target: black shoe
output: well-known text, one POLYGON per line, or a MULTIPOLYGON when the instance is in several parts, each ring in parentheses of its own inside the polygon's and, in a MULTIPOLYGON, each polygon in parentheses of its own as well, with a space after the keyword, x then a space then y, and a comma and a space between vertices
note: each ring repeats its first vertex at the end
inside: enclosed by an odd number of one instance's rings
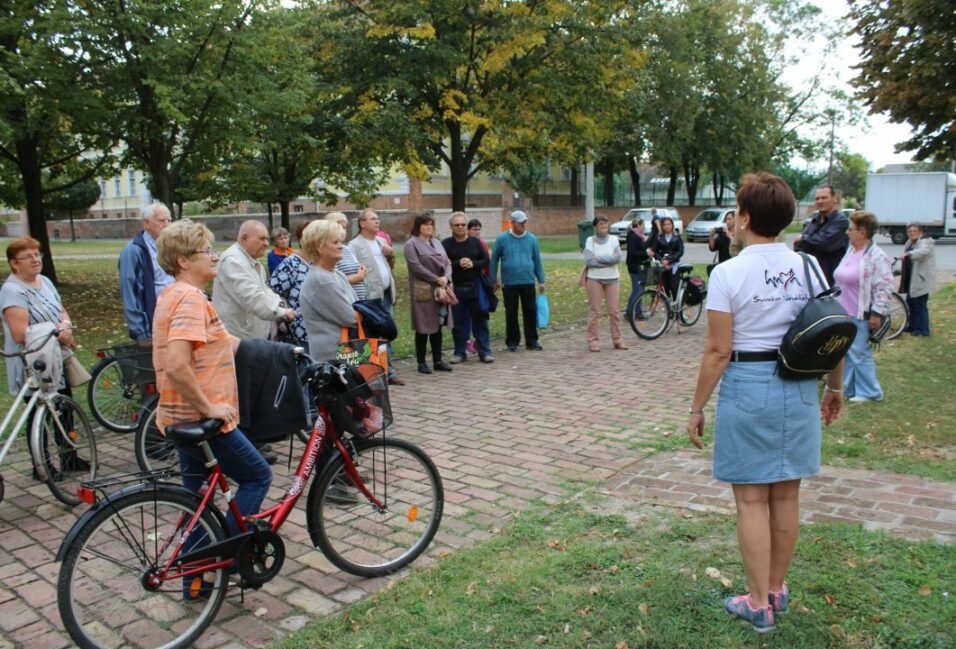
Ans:
POLYGON ((431 368, 425 363, 419 363, 418 366, 418 371, 423 374, 431 374, 432 372, 431 368))
POLYGON ((433 363, 434 369, 435 371, 439 371, 450 372, 454 369, 446 362, 441 360, 433 363))
POLYGON ((390 385, 394 385, 401 386, 406 384, 403 380, 396 377, 390 377, 388 380, 388 384, 390 385))
POLYGON ((257 444, 255 445, 258 450, 263 453, 272 452, 273 448, 271 444, 268 443, 264 444, 257 444))
POLYGON ((540 344, 536 342, 536 343, 527 346, 528 351, 529 350, 536 351, 541 351, 544 349, 543 348, 540 344))
POLYGON ((507 348, 509 352, 516 352, 517 350, 517 346, 515 345, 508 345, 507 348))
POLYGON ((278 459, 277 453, 270 451, 265 451, 260 448, 260 453, 268 465, 272 465, 276 463, 278 459))

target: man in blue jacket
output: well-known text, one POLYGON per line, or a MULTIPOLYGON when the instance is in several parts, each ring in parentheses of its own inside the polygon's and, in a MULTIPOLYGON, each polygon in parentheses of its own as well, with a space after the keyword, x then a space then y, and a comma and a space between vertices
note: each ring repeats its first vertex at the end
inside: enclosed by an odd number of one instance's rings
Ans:
POLYGON ((495 291, 499 285, 498 276, 499 260, 506 319, 506 344, 509 351, 515 352, 521 339, 521 331, 518 321, 518 306, 520 301, 525 333, 525 345, 528 350, 543 350, 538 340, 535 294, 535 280, 541 293, 545 293, 545 277, 538 244, 536 237, 527 231, 527 215, 521 210, 511 213, 511 228, 496 239, 490 265, 491 278, 495 291))
POLYGON ((166 273, 158 264, 156 242, 160 233, 171 221, 169 209, 162 203, 157 202, 143 207, 140 211, 144 226, 143 231, 136 235, 124 248, 120 255, 118 263, 121 296, 124 306, 124 312, 130 336, 135 342, 151 338, 153 317, 158 295, 168 285, 174 282, 174 278, 166 273))
POLYGON ((811 255, 816 258, 822 271, 831 287, 833 283, 833 274, 847 250, 849 219, 837 209, 838 199, 832 185, 824 185, 815 192, 815 202, 818 209, 802 233, 794 242, 794 249, 811 255))

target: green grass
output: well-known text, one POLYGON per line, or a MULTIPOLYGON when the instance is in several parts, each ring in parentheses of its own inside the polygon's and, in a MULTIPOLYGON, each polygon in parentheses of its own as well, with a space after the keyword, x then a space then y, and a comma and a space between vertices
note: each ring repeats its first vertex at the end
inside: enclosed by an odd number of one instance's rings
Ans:
POLYGON ((953 433, 956 416, 956 401, 953 397, 954 358, 956 350, 956 285, 949 284, 930 298, 932 336, 928 338, 913 338, 904 333, 900 338, 883 344, 875 354, 878 376, 885 393, 885 401, 878 403, 846 404, 841 418, 828 429, 824 429, 822 456, 823 462, 830 465, 873 468, 918 475, 956 483, 956 437, 953 433))
POLYGON ((952 547, 930 542, 914 543, 844 525, 805 525, 790 572, 791 611, 779 621, 777 631, 763 637, 722 611, 721 598, 746 590, 731 516, 668 513, 650 508, 629 511, 612 502, 608 512, 586 499, 520 516, 495 539, 444 558, 432 569, 418 571, 342 613, 313 623, 276 645, 283 648, 339 649, 421 647, 432 649, 561 647, 566 648, 764 648, 811 649, 857 647, 952 647, 956 625, 956 559, 952 547))
POLYGON ((572 252, 577 253, 581 252, 578 237, 577 235, 551 235, 538 237, 539 248, 542 253, 565 253, 572 252))

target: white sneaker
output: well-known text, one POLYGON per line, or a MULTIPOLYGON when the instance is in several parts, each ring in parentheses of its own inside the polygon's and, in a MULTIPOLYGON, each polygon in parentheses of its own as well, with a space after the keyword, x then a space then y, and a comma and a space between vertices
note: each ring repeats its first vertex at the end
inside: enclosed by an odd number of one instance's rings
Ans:
POLYGON ((853 396, 848 399, 849 402, 855 403, 870 402, 868 401, 878 402, 883 402, 883 397, 877 398, 870 398, 859 396, 853 396))

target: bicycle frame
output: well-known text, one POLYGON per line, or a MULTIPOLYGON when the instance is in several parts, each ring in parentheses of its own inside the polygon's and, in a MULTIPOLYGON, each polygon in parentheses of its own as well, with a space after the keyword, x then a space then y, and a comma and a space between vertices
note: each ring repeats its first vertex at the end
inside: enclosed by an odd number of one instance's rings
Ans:
POLYGON ((0 464, 4 459, 26 421, 31 411, 45 395, 39 388, 39 384, 32 373, 27 369, 29 375, 14 400, 7 414, 0 425, 0 439, 4 438, 7 434, 8 425, 22 405, 28 391, 32 389, 33 393, 19 417, 11 433, 0 450, 0 464))
MULTIPOLYGON (((303 454, 286 492, 279 502, 267 509, 245 517, 239 511, 226 478, 208 445, 201 445, 209 462, 215 462, 211 472, 207 478, 200 502, 194 514, 179 536, 176 549, 155 577, 160 583, 205 573, 214 570, 229 568, 235 565, 235 558, 205 563, 203 557, 195 558, 201 565, 175 570, 176 565, 184 562, 181 554, 205 509, 210 506, 213 496, 217 490, 223 493, 240 532, 225 541, 234 542, 239 537, 251 531, 255 521, 267 521, 272 532, 277 532, 296 505, 319 459, 336 449, 343 455, 345 471, 357 489, 380 511, 385 511, 385 505, 370 492, 360 477, 342 438, 332 422, 326 406, 321 405, 303 454)), ((201 548, 190 552, 202 553, 208 548, 201 548)), ((162 547, 164 551, 174 539, 162 547)), ((183 523, 180 519, 177 529, 183 523)))

